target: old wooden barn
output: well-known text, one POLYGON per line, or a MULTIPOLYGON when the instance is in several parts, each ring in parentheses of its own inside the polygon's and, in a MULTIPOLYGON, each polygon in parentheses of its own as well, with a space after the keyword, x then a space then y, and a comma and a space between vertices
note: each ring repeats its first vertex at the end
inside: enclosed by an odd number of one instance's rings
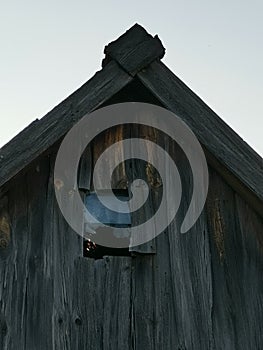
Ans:
MULTIPOLYGON (((83 349, 92 350, 157 349, 186 350, 195 349, 250 350, 263 349, 263 160, 197 96, 161 62, 165 51, 158 37, 152 37, 140 25, 135 25, 118 39, 106 46, 102 69, 80 88, 41 119, 35 121, 0 150, 0 350, 17 350, 83 349), (181 167, 182 184, 186 186, 176 218, 161 235, 144 245, 120 251, 92 247, 88 254, 87 243, 67 223, 59 210, 54 191, 54 165, 58 149, 64 136, 85 114, 101 107, 126 101, 136 101, 161 106, 175 113, 192 129, 203 147, 209 167, 209 190, 204 210, 196 223, 187 234, 179 234, 179 227, 187 209, 191 195, 191 178, 189 165, 182 151, 161 133, 151 127, 119 125, 100 134, 84 152, 79 168, 78 188, 83 197, 92 190, 92 169, 102 150, 114 142, 134 135, 152 140, 168 150, 181 167)), ((158 174, 149 164, 134 161, 129 166, 120 168, 113 180, 116 191, 126 191, 128 182, 137 177, 145 178, 151 189, 151 206, 144 208, 143 216, 154 208, 163 187, 158 174)))

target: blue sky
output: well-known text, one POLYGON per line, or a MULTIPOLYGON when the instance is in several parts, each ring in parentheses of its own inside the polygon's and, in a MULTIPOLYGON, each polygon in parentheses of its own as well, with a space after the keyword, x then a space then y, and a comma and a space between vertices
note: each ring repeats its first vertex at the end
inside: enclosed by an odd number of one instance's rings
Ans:
POLYGON ((140 23, 152 34, 158 34, 166 48, 164 63, 192 89, 247 142, 259 153, 263 156, 263 109, 261 100, 263 96, 263 23, 262 19, 263 9, 263 1, 207 1, 147 1, 141 2, 137 0, 131 2, 117 1, 99 2, 59 0, 55 2, 48 0, 44 2, 11 0, 0 4, 0 33, 1 53, 0 76, 0 114, 1 118, 0 139, 0 147, 14 136, 33 120, 41 117, 86 81, 99 69, 103 55, 103 49, 106 44, 115 39, 136 22, 140 23))

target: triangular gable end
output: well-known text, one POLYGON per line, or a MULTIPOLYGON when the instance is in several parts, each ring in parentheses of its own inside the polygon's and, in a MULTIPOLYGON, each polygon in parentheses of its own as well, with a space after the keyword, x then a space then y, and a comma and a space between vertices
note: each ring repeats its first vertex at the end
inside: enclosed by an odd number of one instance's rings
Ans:
POLYGON ((102 63, 103 69, 95 74, 90 80, 41 119, 33 122, 0 150, 0 187, 6 183, 56 142, 79 120, 87 113, 104 105, 133 81, 138 81, 164 106, 172 111, 188 124, 204 147, 209 162, 213 165, 232 187, 246 199, 259 214, 263 216, 263 159, 250 147, 195 94, 160 61, 166 51, 157 36, 153 37, 143 28, 136 24, 115 41, 105 47, 105 58, 102 63))

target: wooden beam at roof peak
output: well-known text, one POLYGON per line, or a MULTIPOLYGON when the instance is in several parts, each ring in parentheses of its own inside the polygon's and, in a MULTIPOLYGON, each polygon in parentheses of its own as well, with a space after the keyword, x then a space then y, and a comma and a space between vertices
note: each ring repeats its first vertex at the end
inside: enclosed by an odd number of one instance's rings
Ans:
POLYGON ((166 51, 157 35, 152 36, 142 27, 137 23, 128 30, 116 40, 108 44, 104 49, 105 57, 102 62, 102 67, 106 66, 111 60, 115 60, 126 72, 132 76, 134 76, 140 71, 151 63, 157 59, 162 59, 166 51))

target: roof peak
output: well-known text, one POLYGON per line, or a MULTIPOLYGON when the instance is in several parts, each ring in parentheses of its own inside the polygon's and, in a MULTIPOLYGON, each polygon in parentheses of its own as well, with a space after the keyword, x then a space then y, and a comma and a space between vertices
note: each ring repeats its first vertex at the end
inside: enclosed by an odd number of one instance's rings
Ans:
POLYGON ((262 178, 263 174, 262 159, 196 95, 160 61, 164 53, 164 49, 157 36, 153 37, 140 25, 136 24, 115 41, 109 44, 105 49, 106 57, 103 64, 105 67, 94 75, 91 79, 41 119, 33 123, 0 150, 0 194, 6 191, 8 187, 7 183, 27 166, 61 139, 75 123, 88 113, 106 104, 110 99, 121 91, 133 81, 135 75, 137 80, 166 108, 173 112, 191 128, 205 148, 210 163, 222 176, 231 187, 246 200, 257 213, 263 217, 263 189, 262 178))
POLYGON ((105 57, 102 62, 102 67, 103 67, 113 60, 117 62, 126 72, 132 76, 134 76, 141 70, 157 59, 161 59, 165 53, 165 49, 163 46, 161 41, 157 35, 153 36, 148 33, 142 26, 136 23, 117 39, 108 44, 104 49, 105 57))

